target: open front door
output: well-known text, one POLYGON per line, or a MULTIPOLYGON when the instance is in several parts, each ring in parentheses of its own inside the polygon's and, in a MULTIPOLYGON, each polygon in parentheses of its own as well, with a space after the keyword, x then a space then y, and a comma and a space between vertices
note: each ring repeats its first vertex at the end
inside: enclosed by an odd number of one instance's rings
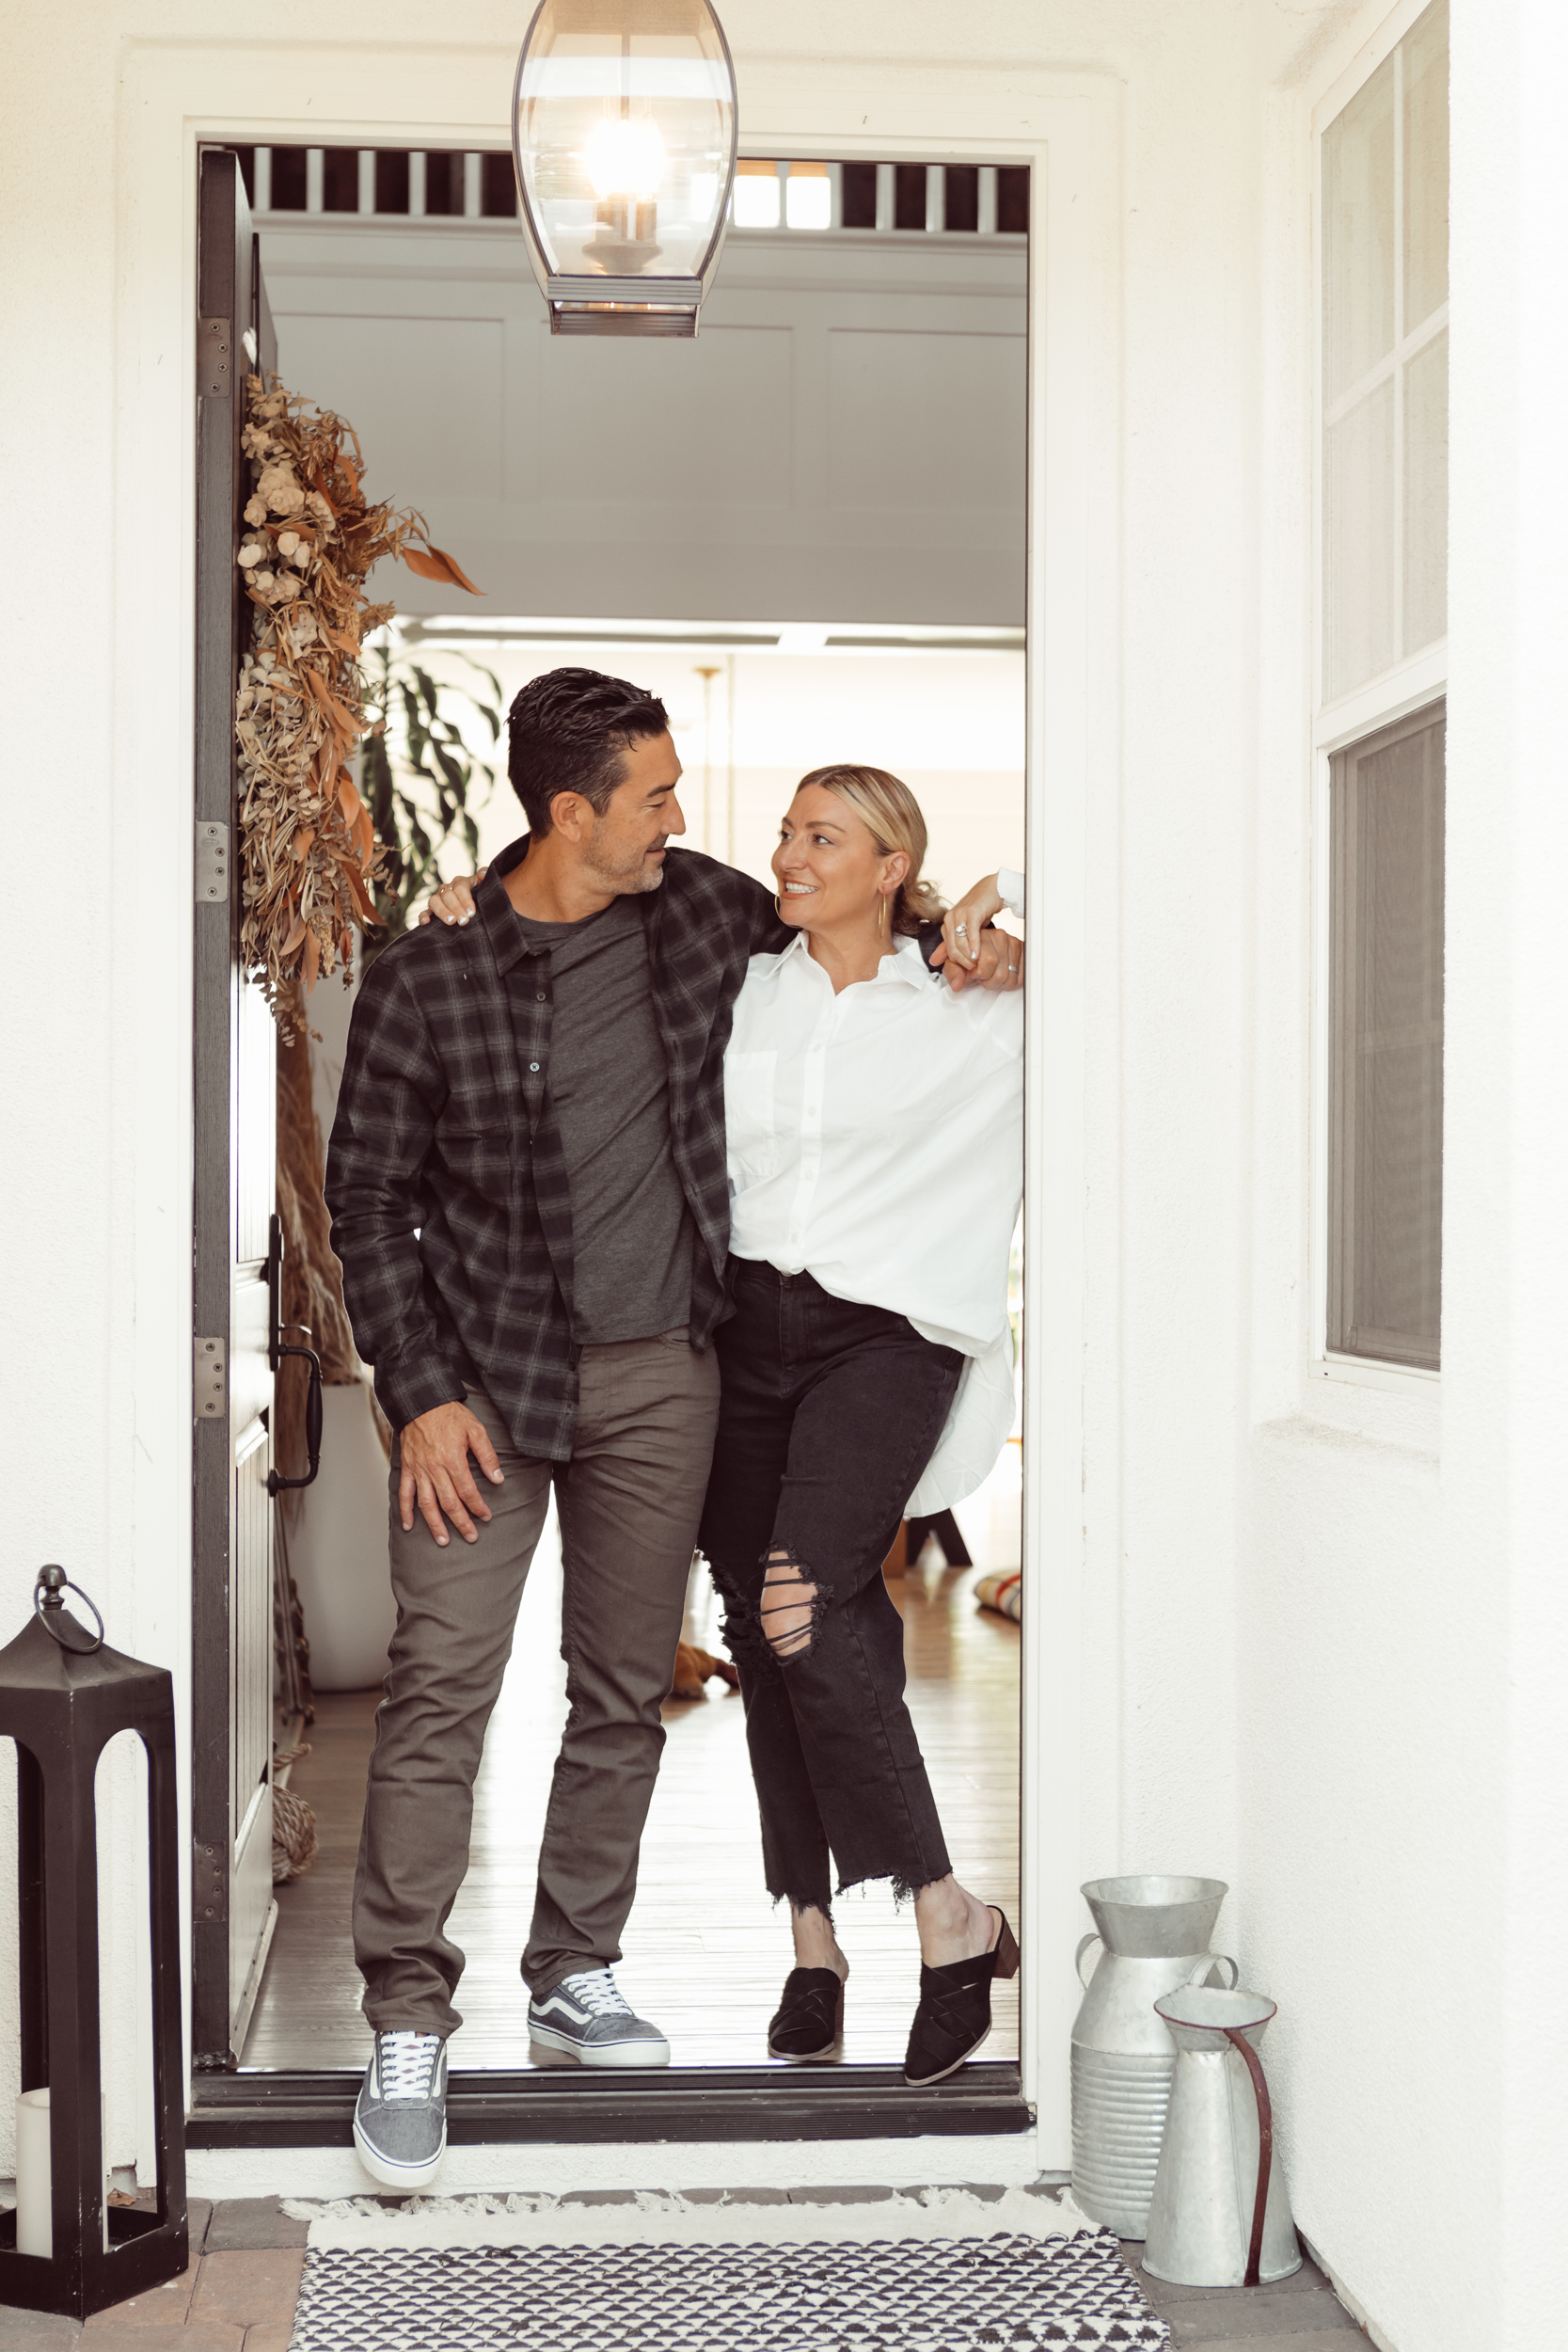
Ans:
POLYGON ((193 2054, 198 2072, 227 2070, 237 2062, 277 1911, 272 1897, 272 1508, 267 1481, 272 1462, 269 1279, 275 1185, 275 1040, 270 1012, 240 964, 234 691, 249 622, 234 558, 248 484, 240 444, 245 373, 277 364, 250 215, 236 156, 211 149, 200 155, 198 294, 194 1288, 193 1769, 193 2054))

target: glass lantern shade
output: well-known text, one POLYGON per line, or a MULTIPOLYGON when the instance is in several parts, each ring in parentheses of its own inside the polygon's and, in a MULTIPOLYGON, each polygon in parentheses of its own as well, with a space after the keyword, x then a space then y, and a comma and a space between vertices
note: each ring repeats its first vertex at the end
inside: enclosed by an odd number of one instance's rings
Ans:
POLYGON ((536 276, 548 304, 552 332, 691 336, 720 254, 735 169, 737 110, 734 72, 724 33, 707 0, 542 0, 529 28, 517 67, 514 108, 514 147, 524 230, 536 276))

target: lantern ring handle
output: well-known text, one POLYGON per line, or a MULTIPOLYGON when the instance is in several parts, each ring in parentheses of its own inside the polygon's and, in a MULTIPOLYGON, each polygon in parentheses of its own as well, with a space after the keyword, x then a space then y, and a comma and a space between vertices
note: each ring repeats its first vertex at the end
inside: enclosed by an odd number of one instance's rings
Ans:
POLYGON ((40 1571, 35 1584, 35 1613, 58 1646, 78 1655, 93 1655, 103 1646, 105 1637, 103 1621, 96 1606, 85 1590, 71 1581, 58 1566, 48 1566, 40 1571), (63 1611, 63 1595, 68 1591, 74 1592, 86 1604, 95 1619, 98 1635, 84 1648, 64 1640, 55 1620, 63 1611))

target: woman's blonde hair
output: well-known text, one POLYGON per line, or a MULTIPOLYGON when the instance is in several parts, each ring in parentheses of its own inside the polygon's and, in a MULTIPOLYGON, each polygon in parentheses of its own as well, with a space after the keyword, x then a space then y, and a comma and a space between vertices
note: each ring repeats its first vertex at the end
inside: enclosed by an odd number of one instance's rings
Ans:
POLYGON ((816 770, 802 777, 796 791, 816 786, 828 789, 857 813, 872 834, 879 854, 906 853, 910 871, 895 896, 891 920, 894 932, 915 936, 923 927, 940 921, 945 906, 934 885, 921 877, 928 842, 926 824, 915 796, 902 781, 890 772, 861 765, 840 764, 816 770))

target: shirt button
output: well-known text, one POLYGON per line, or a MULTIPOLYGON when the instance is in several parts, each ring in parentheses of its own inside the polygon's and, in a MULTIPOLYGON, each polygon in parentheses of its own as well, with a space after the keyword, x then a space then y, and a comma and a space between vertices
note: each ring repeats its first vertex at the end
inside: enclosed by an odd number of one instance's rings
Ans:
POLYGON ((538 1061, 532 1061, 530 1065, 531 1072, 538 1073, 541 1066, 538 1061))
POLYGON ((539 990, 536 993, 536 1000, 540 1002, 546 1002, 546 993, 539 990))

